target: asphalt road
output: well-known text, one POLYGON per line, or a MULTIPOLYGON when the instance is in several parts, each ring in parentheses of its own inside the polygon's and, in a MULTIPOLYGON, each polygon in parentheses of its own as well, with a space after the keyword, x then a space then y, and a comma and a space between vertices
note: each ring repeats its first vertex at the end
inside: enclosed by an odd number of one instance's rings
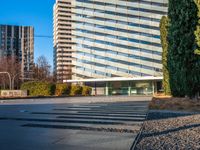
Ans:
POLYGON ((70 100, 67 98, 58 99, 50 100, 27 100, 11 102, 4 101, 0 106, 0 150, 105 150, 129 150, 131 147, 137 135, 146 116, 147 106, 150 99, 149 97, 102 97, 95 98, 91 97, 89 98, 75 98, 70 100))

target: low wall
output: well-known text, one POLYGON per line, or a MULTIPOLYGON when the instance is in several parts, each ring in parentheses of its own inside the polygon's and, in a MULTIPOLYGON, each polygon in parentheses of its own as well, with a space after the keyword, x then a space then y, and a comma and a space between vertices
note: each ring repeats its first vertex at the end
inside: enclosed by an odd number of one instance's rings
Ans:
POLYGON ((27 95, 27 90, 1 90, 1 97, 26 97, 27 95))

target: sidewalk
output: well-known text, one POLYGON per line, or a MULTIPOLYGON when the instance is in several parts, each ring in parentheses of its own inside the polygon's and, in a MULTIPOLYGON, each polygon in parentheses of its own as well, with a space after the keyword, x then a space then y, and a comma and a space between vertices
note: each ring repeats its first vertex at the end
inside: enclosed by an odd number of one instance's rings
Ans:
POLYGON ((35 98, 31 98, 9 99, 0 99, 0 105, 8 105, 25 104, 51 104, 68 103, 90 103, 107 102, 120 102, 137 101, 151 101, 152 97, 150 96, 146 97, 148 96, 100 96, 94 97, 90 96, 92 97, 53 97, 35 98))

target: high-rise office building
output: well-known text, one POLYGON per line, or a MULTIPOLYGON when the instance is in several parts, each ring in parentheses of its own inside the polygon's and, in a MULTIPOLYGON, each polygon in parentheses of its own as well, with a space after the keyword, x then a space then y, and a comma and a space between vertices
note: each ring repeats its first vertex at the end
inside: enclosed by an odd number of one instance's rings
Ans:
POLYGON ((72 56, 75 58, 74 65, 77 66, 73 69, 74 79, 93 78, 122 77, 153 76, 161 76, 162 72, 161 55, 162 51, 160 39, 159 23, 162 16, 167 14, 167 0, 142 0, 138 1, 134 0, 114 0, 110 1, 106 0, 75 0, 73 4, 75 6, 73 18, 76 23, 72 26, 76 29, 72 31, 72 35, 76 36, 73 41, 77 43, 73 48, 77 52, 72 56))
POLYGON ((72 42, 72 37, 71 33, 72 29, 71 20, 71 11, 72 9, 71 0, 56 0, 56 2, 54 6, 54 73, 56 74, 57 80, 58 82, 62 82, 62 81, 67 79, 71 79, 72 57, 71 59, 72 51, 72 47, 73 43, 72 42))
POLYGON ((31 74, 30 73, 34 64, 34 28, 29 26, 24 26, 4 25, 0 25, 0 59, 3 57, 10 57, 12 56, 16 58, 21 64, 21 72, 24 77, 27 77, 27 74, 31 74))
POLYGON ((96 83, 92 85, 101 87, 101 92, 107 95, 118 94, 147 94, 158 90, 161 86, 162 74, 162 65, 161 61, 162 57, 162 49, 161 45, 159 24, 162 16, 167 15, 168 5, 168 0, 91 0, 72 0, 71 4, 74 8, 72 10, 72 19, 75 23, 72 23, 72 41, 77 43, 71 47, 76 51, 72 55, 72 63, 74 66, 72 70, 72 80, 66 82, 72 82, 89 84, 96 83))

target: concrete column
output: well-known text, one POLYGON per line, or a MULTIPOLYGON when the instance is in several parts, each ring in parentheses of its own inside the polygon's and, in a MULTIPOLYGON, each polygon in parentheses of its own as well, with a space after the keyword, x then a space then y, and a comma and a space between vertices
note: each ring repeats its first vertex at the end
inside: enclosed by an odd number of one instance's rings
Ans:
POLYGON ((158 93, 157 88, 157 81, 154 82, 155 86, 154 90, 155 88, 155 94, 157 94, 158 93))
POLYGON ((129 81, 128 93, 129 96, 131 96, 131 85, 129 81))
POLYGON ((106 94, 105 92, 106 96, 109 96, 109 91, 108 82, 106 82, 106 94))
POLYGON ((153 97, 155 94, 155 84, 154 86, 155 82, 153 81, 152 80, 152 85, 153 93, 153 97))
POLYGON ((95 96, 97 96, 97 91, 96 82, 94 83, 95 85, 95 96))

